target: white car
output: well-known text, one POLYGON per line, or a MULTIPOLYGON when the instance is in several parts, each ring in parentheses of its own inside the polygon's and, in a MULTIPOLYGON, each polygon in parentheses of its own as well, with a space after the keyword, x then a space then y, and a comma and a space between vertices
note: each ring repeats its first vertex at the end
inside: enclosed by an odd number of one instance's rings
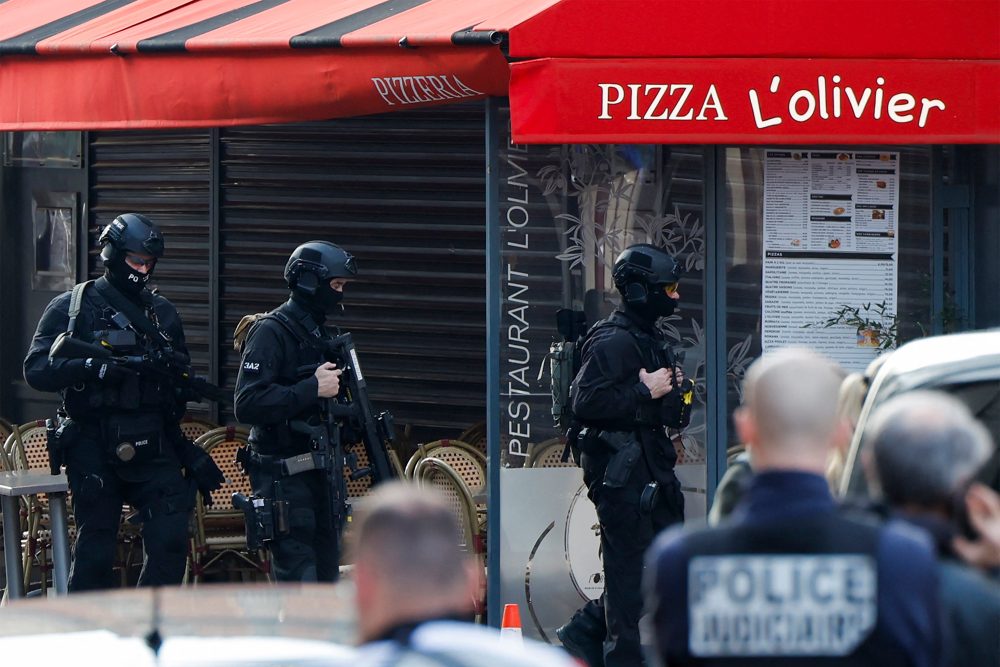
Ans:
MULTIPOLYGON (((874 409, 888 399, 901 393, 921 389, 943 390, 963 401, 992 434, 995 442, 1000 441, 1000 329, 922 338, 909 342, 890 354, 871 382, 850 447, 840 488, 842 495, 868 495, 860 455, 866 448, 866 426, 874 409)), ((996 490, 1000 484, 1000 458, 996 451, 979 476, 981 480, 996 490)))
POLYGON ((350 586, 325 584, 213 584, 194 587, 149 588, 73 594, 65 597, 17 600, 0 609, 0 652, 4 665, 56 664, 97 665, 104 667, 257 667, 281 665, 287 667, 350 667, 357 657, 352 645, 355 621, 350 586))

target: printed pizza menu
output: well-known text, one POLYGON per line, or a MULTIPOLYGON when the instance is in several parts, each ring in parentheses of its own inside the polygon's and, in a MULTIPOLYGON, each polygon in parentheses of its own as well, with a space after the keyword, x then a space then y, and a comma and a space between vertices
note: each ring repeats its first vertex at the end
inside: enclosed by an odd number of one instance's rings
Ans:
POLYGON ((878 318, 872 307, 881 303, 889 314, 896 312, 899 179, 899 152, 852 151, 848 149, 794 150, 765 148, 763 256, 762 333, 764 350, 791 344, 808 345, 835 358, 851 370, 862 370, 875 354, 880 341, 874 331, 857 332, 855 327, 844 325, 826 328, 817 325, 834 316, 843 305, 860 308, 869 304, 868 319, 878 318))

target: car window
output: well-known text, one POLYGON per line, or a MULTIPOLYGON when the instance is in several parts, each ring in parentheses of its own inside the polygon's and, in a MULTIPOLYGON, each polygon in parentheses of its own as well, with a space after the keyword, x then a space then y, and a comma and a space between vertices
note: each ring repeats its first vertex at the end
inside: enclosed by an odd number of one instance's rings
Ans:
MULTIPOLYGON (((921 386, 920 389, 931 389, 944 391, 956 397, 968 406, 970 410, 987 428, 993 436, 994 444, 1000 441, 1000 379, 991 379, 983 381, 921 386)), ((861 461, 864 453, 870 445, 870 436, 865 427, 872 413, 879 405, 899 392, 883 393, 872 396, 873 401, 871 406, 866 405, 858 426, 859 432, 856 436, 858 453, 853 459, 854 465, 844 474, 850 474, 847 496, 870 496, 861 461)), ((1000 492, 1000 453, 995 446, 993 455, 978 475, 979 479, 1000 492)))

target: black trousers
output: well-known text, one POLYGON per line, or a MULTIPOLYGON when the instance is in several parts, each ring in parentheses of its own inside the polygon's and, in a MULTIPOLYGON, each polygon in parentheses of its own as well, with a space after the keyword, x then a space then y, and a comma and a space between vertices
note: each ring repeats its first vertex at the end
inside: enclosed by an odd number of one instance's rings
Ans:
POLYGON ((684 521, 684 501, 679 482, 671 473, 671 479, 660 481, 656 501, 648 512, 641 511, 639 501, 643 490, 651 480, 646 470, 640 467, 632 471, 628 484, 624 488, 612 489, 602 486, 603 470, 584 470, 591 490, 590 495, 595 503, 600 524, 605 584, 604 595, 584 607, 579 614, 593 616, 603 613, 605 622, 604 655, 606 667, 635 667, 644 663, 639 634, 639 620, 643 609, 642 582, 645 553, 658 533, 670 525, 684 521))
MULTIPOLYGON (((327 477, 323 471, 313 470, 277 479, 281 498, 288 504, 288 532, 269 543, 275 577, 279 581, 312 582, 333 582, 339 578, 340 550, 339 535, 333 521, 327 477)), ((254 493, 269 498, 276 498, 275 476, 269 471, 250 468, 249 473, 254 493)))
POLYGON ((77 532, 68 584, 70 592, 110 588, 116 585, 113 574, 117 538, 123 504, 127 503, 138 512, 142 523, 143 565, 138 582, 140 586, 176 585, 182 582, 189 541, 189 521, 197 490, 183 477, 179 463, 171 454, 166 459, 130 469, 112 465, 104 447, 95 439, 82 439, 66 449, 66 465, 77 532))

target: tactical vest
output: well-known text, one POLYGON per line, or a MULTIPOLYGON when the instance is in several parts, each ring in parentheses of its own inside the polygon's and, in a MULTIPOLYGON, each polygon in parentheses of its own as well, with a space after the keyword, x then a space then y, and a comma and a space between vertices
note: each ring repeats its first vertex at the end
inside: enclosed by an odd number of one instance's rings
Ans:
MULTIPOLYGON (((313 374, 316 367, 327 360, 323 348, 323 341, 331 338, 326 329, 310 321, 311 327, 305 323, 297 321, 282 311, 280 307, 266 313, 245 316, 238 326, 236 339, 242 356, 245 339, 264 321, 276 322, 296 342, 297 356, 293 365, 287 359, 277 380, 291 385, 303 379, 297 372, 313 374), (238 335, 244 331, 246 335, 238 335)), ((310 441, 304 436, 293 433, 288 420, 279 424, 255 425, 251 427, 249 442, 258 454, 271 455, 282 455, 304 453, 310 449, 310 441)), ((297 415, 296 419, 308 419, 319 414, 318 405, 310 414, 297 415)))
MULTIPOLYGON (((76 421, 91 422, 106 418, 110 412, 142 412, 171 413, 175 411, 177 401, 172 384, 166 378, 150 373, 134 373, 124 381, 115 385, 98 382, 89 382, 62 390, 65 412, 76 421)), ((68 333, 86 342, 95 343, 105 342, 113 347, 116 356, 141 356, 156 350, 156 345, 146 335, 126 324, 129 320, 116 311, 92 284, 94 280, 75 285, 70 300, 68 333), (80 330, 77 324, 81 312, 85 312, 86 330, 80 330)))
MULTIPOLYGON (((578 344, 580 350, 585 349, 597 332, 608 328, 615 327, 627 331, 636 342, 640 353, 642 368, 655 369, 672 366, 675 358, 668 343, 658 340, 638 327, 631 319, 617 310, 607 318, 594 324, 578 344)), ((654 427, 660 425, 660 401, 652 401, 642 409, 641 413, 627 423, 617 424, 602 424, 596 426, 629 432, 639 426, 654 427)), ((578 419, 575 421, 586 422, 578 419)))
MULTIPOLYGON (((880 527, 871 520, 832 513, 781 521, 767 525, 745 525, 692 533, 684 548, 689 555, 687 577, 688 653, 692 663, 715 667, 763 665, 786 667, 812 667, 819 664, 851 666, 909 664, 902 648, 889 636, 878 612, 879 571, 877 557, 880 527)), ((685 604, 684 600, 664 601, 664 604, 685 604)))

